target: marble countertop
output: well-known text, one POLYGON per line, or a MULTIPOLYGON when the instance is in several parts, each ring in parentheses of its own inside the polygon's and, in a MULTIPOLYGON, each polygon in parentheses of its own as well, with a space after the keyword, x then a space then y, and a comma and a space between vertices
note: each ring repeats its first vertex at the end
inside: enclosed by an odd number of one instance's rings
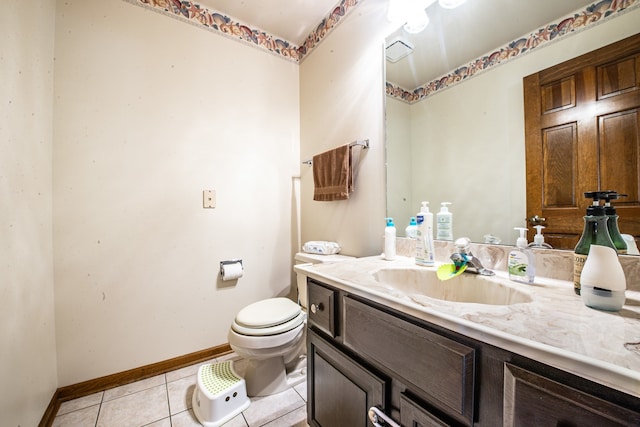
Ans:
POLYGON ((533 286, 509 281, 505 272, 498 271, 495 279, 531 296, 530 302, 507 305, 494 305, 445 301, 406 291, 398 292, 378 282, 375 272, 390 268, 431 268, 416 266, 412 257, 399 257, 393 261, 385 261, 379 255, 330 264, 301 264, 294 267, 296 271, 338 288, 367 298, 397 310, 473 338, 545 363, 640 398, 640 292, 626 290, 626 303, 620 312, 605 312, 586 307, 579 296, 575 295, 572 282, 537 277, 533 286))

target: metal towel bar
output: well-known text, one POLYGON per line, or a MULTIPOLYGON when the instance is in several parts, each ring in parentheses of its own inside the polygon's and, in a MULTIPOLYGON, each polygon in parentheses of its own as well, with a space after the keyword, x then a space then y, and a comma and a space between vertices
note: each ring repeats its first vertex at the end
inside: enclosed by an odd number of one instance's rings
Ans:
MULTIPOLYGON (((365 140, 358 140, 350 143, 349 146, 350 147, 358 146, 362 146, 364 150, 369 148, 369 140, 367 139, 365 140)), ((301 162, 304 164, 308 165, 312 165, 313 163, 311 159, 301 162)))

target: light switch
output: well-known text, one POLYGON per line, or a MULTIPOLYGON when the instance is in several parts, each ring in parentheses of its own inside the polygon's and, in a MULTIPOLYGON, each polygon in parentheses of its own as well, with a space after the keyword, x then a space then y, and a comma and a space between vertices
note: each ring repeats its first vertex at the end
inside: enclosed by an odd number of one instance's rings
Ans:
POLYGON ((215 190, 203 190, 203 208, 215 208, 216 199, 215 198, 215 190))

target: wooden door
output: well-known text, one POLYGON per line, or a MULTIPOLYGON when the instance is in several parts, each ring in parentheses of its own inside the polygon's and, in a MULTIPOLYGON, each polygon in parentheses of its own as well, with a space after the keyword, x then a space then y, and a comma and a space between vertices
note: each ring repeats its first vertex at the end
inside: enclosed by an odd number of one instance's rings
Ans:
POLYGON ((574 249, 583 229, 583 217, 590 200, 584 199, 584 191, 613 190, 628 196, 615 201, 621 233, 640 237, 640 34, 557 65, 524 78, 526 167, 527 179, 527 216, 529 220, 529 240, 533 239, 535 217, 543 219, 545 240, 557 249, 574 249))

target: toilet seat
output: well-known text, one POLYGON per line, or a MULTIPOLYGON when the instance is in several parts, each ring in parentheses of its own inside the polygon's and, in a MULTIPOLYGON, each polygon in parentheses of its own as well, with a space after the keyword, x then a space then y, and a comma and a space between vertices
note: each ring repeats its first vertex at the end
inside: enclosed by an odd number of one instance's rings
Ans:
POLYGON ((296 328, 304 322, 305 316, 300 306, 287 298, 272 298, 265 300, 259 301, 249 305, 242 309, 237 315, 232 325, 232 329, 236 332, 240 334, 252 336, 261 336, 281 334, 296 328))

